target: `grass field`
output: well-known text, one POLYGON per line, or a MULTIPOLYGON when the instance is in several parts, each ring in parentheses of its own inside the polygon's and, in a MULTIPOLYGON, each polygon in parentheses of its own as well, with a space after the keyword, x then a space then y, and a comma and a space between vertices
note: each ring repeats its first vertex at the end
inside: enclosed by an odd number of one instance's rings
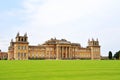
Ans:
POLYGON ((103 61, 97 60, 99 61, 89 60, 33 60, 29 61, 0 61, 0 80, 120 80, 120 61, 115 61, 111 60, 107 61, 103 61))

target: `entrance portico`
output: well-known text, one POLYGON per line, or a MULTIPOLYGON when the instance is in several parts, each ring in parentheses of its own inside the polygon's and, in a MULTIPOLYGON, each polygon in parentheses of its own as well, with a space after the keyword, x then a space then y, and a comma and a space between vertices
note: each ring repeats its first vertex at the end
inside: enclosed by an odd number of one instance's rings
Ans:
POLYGON ((71 59, 71 55, 70 51, 71 53, 70 49, 70 45, 57 45, 56 49, 56 53, 57 55, 56 59, 71 59))

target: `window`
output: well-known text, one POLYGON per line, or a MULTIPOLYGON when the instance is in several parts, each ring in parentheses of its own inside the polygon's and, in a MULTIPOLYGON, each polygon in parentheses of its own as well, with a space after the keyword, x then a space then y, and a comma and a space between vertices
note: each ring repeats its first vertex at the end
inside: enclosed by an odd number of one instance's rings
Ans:
POLYGON ((25 51, 26 50, 26 46, 24 46, 25 51))
POLYGON ((26 57, 26 53, 24 53, 24 57, 26 57))
POLYGON ((23 41, 23 38, 20 40, 23 41))
POLYGON ((20 38, 18 38, 18 41, 20 41, 20 38))
POLYGON ((23 57, 23 53, 21 53, 21 57, 23 57))
POLYGON ((20 46, 18 46, 18 50, 20 50, 20 46))
POLYGON ((21 51, 23 48, 23 46, 21 46, 21 51))
POLYGON ((20 53, 18 51, 18 60, 20 60, 20 53))
POLYGON ((22 49, 25 50, 25 46, 22 46, 22 49))
POLYGON ((32 57, 34 57, 34 53, 32 53, 32 57))
POLYGON ((24 42, 26 42, 26 38, 25 37, 24 42))
POLYGON ((30 53, 28 53, 28 56, 30 56, 30 53))
POLYGON ((18 57, 20 57, 20 53, 18 53, 18 57))

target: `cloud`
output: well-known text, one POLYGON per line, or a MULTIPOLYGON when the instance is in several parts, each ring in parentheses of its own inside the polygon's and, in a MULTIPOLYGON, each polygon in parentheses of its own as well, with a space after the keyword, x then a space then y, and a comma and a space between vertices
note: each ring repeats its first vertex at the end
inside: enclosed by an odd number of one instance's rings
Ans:
POLYGON ((75 1, 71 0, 46 0, 48 1, 44 0, 46 1, 36 0, 34 1, 30 0, 30 1, 28 0, 24 2, 23 1, 23 6, 26 12, 27 12, 30 14, 26 17, 30 19, 32 23, 34 23, 38 25, 52 25, 61 24, 67 22, 73 21, 80 18, 80 17, 88 15, 95 14, 96 10, 99 10, 100 6, 101 8, 102 1, 90 0, 92 1, 86 0, 73 0, 75 1), (37 4, 40 3, 42 4, 37 4))

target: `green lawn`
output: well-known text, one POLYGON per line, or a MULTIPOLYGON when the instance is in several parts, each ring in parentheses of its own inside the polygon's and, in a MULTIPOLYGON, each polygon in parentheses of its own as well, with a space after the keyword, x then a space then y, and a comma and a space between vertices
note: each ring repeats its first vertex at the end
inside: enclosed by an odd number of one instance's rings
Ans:
POLYGON ((101 60, 94 61, 96 60, 31 60, 27 61, 0 61, 0 80, 120 80, 120 61, 111 60, 105 61, 101 60))

